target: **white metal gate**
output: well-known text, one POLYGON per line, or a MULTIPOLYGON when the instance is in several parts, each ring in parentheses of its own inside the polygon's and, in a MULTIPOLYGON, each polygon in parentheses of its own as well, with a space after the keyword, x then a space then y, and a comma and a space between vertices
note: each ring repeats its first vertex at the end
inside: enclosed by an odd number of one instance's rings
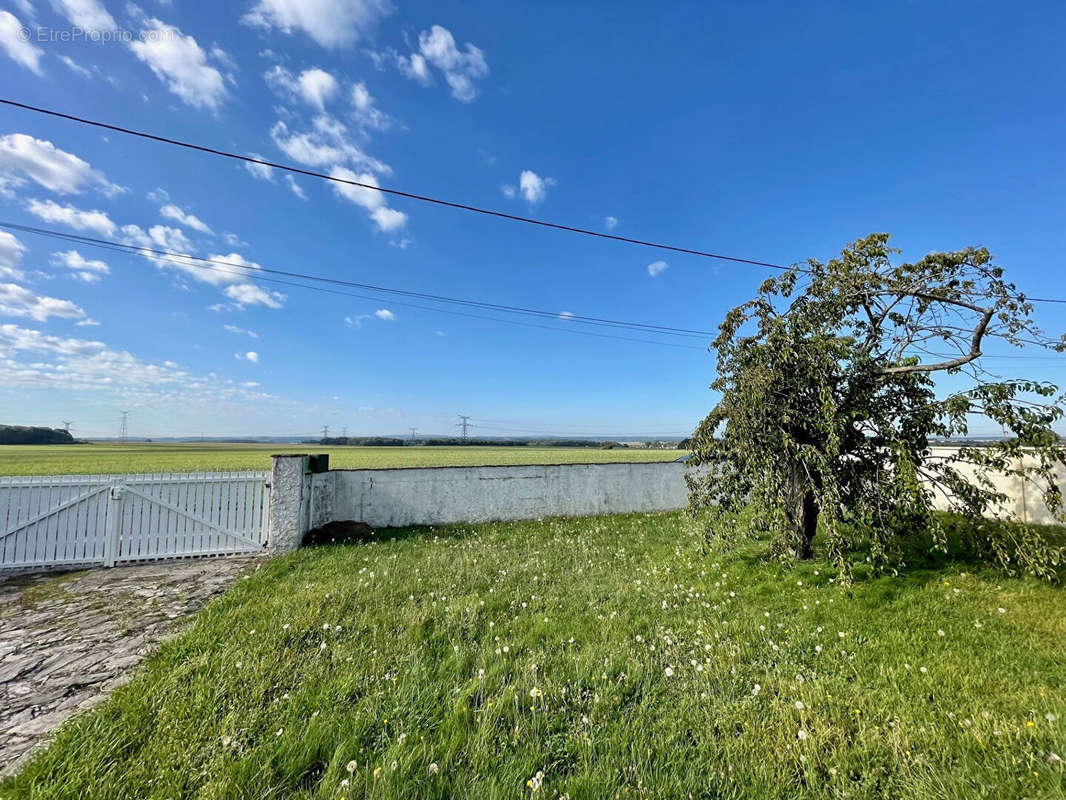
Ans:
POLYGON ((266 471, 157 474, 72 476, 0 477, 0 568, 90 565, 208 555, 236 554, 263 550, 267 540, 268 494, 266 471))

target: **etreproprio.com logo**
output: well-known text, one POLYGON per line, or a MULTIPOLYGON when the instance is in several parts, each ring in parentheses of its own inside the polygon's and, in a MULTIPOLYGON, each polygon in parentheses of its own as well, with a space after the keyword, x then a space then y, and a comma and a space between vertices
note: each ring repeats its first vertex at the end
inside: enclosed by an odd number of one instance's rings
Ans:
POLYGON ((93 30, 76 27, 63 28, 41 27, 33 28, 22 26, 17 37, 24 42, 43 43, 74 43, 78 42, 99 43, 126 43, 136 41, 161 41, 173 38, 173 31, 156 29, 136 31, 127 29, 93 30))

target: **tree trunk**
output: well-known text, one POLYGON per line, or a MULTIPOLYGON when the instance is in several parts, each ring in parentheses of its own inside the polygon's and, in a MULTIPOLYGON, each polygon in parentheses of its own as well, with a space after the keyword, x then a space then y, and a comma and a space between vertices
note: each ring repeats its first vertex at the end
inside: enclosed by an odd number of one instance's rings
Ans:
POLYGON ((816 533, 819 511, 813 491, 807 491, 804 495, 802 501, 802 507, 797 517, 797 543, 796 556, 802 560, 807 560, 813 557, 812 543, 816 533))
POLYGON ((817 501, 813 490, 810 486, 806 471, 801 464, 796 463, 792 468, 788 514, 788 518, 793 530, 794 553, 798 559, 807 560, 813 557, 812 543, 816 533, 819 511, 817 501))

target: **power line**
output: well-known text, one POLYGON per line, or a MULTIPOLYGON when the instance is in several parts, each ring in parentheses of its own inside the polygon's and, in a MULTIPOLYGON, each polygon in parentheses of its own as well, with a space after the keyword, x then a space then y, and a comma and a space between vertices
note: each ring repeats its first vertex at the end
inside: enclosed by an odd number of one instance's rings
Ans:
MULTIPOLYGON (((216 270, 263 280, 260 273, 290 277, 443 303, 459 305, 500 312, 548 318, 589 325, 625 328, 652 333, 699 338, 716 335, 711 331, 692 329, 542 310, 399 289, 267 267, 251 267, 242 263, 180 253, 169 250, 143 247, 113 240, 97 238, 0 220, 0 228, 53 238, 126 253, 160 258, 179 265, 210 269, 222 266, 244 271, 235 273, 228 270, 216 270)), ((382 298, 365 298, 377 300, 382 298)))
POLYGON ((455 425, 461 429, 461 436, 463 441, 467 441, 468 429, 470 425, 469 421, 472 417, 468 415, 458 415, 461 421, 455 425))
MULTIPOLYGON (((206 264, 190 263, 189 259, 197 258, 180 254, 162 255, 171 251, 153 251, 155 259, 181 265, 249 278, 253 278, 257 281, 296 287, 319 292, 379 302, 385 299, 317 286, 311 286, 291 281, 262 277, 256 273, 273 270, 252 268, 231 262, 218 261, 217 264, 228 264, 237 269, 226 269, 215 266, 215 262, 208 259, 198 259, 206 264)), ((566 327, 542 325, 440 308, 390 299, 391 304, 457 316, 571 334, 671 347, 706 351, 705 347, 601 333, 566 327)), ((141 248, 117 244, 113 247, 103 241, 71 234, 0 222, 0 227, 56 238, 65 241, 79 242, 90 246, 136 254, 141 248)), ((646 333, 660 333, 648 329, 646 333)))
POLYGON ((119 437, 122 443, 127 442, 128 430, 128 423, 129 411, 122 411, 121 416, 119 437))
POLYGON ((73 115, 0 97, 0 103, 16 108, 174 146, 333 182, 381 192, 385 194, 527 224, 645 247, 719 260, 788 271, 790 267, 772 263, 616 235, 480 207, 338 177, 281 163, 268 161, 189 142, 73 115))
MULTIPOLYGON (((618 235, 509 213, 343 178, 282 163, 269 161, 211 147, 120 126, 0 97, 0 104, 77 123, 200 152, 336 183, 353 186, 390 195, 512 221, 634 245, 707 258, 785 271, 796 268, 803 273, 808 271, 798 267, 779 264, 618 235)), ((1030 302, 1066 304, 1066 299, 1027 297, 1030 302)))

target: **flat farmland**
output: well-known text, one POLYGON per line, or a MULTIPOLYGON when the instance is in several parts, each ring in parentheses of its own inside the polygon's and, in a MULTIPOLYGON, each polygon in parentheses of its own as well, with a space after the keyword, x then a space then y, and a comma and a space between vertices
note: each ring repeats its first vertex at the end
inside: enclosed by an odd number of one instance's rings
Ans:
POLYGON ((264 470, 270 468, 270 455, 281 453, 330 453, 330 467, 339 469, 550 464, 673 461, 684 453, 679 450, 647 450, 628 448, 605 449, 593 448, 502 446, 498 447, 428 446, 382 447, 206 443, 97 443, 81 445, 0 446, 0 475, 34 475, 212 471, 217 470, 264 470))

